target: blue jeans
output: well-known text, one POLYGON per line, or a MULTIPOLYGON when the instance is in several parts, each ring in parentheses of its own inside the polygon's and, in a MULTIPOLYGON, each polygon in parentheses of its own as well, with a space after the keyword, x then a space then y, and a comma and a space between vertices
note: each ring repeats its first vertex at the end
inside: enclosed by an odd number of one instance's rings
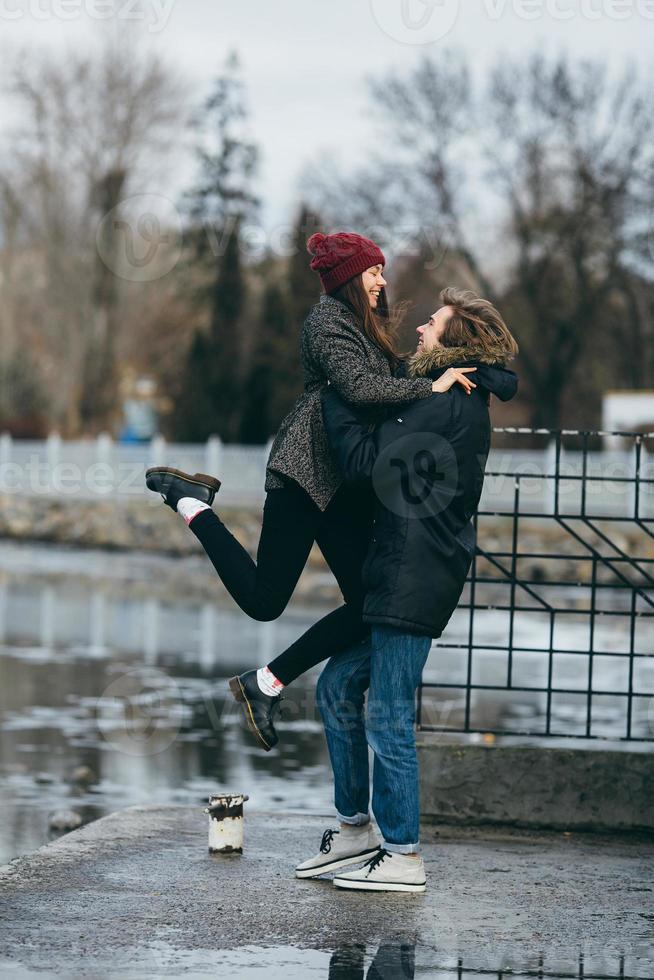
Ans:
POLYGON ((431 645, 430 637, 405 633, 393 627, 372 626, 370 638, 331 658, 321 673, 316 690, 316 699, 323 720, 334 777, 336 810, 341 822, 361 825, 368 822, 370 797, 368 755, 369 745, 374 754, 372 808, 384 840, 384 847, 391 852, 408 853, 419 850, 419 778, 415 739, 415 695, 431 645), (364 696, 368 689, 367 707, 364 715, 364 696))

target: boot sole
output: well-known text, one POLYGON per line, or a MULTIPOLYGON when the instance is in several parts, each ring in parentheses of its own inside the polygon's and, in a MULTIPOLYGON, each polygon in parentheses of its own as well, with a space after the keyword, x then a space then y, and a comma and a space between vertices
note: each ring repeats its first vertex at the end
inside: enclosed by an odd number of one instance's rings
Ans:
POLYGON ((365 851, 358 855, 345 858, 312 868, 295 871, 296 877, 303 879, 318 877, 326 873, 368 860, 377 854, 379 848, 365 851))
POLYGON ((229 687, 236 701, 243 704, 243 710, 248 727, 257 740, 266 751, 270 751, 272 746, 268 744, 258 728, 255 721, 250 703, 238 677, 238 675, 229 679, 229 687))
POLYGON ((171 467, 151 467, 145 472, 146 484, 150 489, 148 482, 149 475, 172 475, 180 478, 191 484, 207 487, 217 493, 221 486, 221 480, 202 473, 197 473, 192 476, 185 472, 171 467))
POLYGON ((356 890, 389 891, 423 893, 426 889, 426 882, 422 884, 392 883, 373 882, 362 880, 339 880, 335 878, 333 881, 334 887, 356 890))

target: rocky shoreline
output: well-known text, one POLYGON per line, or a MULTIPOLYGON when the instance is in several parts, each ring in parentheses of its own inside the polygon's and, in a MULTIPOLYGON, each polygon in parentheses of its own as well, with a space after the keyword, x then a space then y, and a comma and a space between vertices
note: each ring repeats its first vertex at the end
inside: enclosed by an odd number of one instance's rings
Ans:
MULTIPOLYGON (((149 499, 125 501, 64 501, 51 497, 0 495, 0 538, 26 542, 44 542, 82 548, 189 556, 202 554, 202 547, 184 523, 159 502, 149 499)), ((570 584, 589 583, 592 572, 592 561, 574 561, 573 555, 584 554, 584 546, 561 526, 535 518, 520 517, 519 552, 536 557, 519 557, 519 578, 535 581, 555 580, 570 584), (539 553, 558 557, 538 558, 539 553)), ((255 555, 261 524, 261 511, 253 508, 222 507, 220 511, 233 534, 251 553, 255 555)), ((654 540, 644 538, 635 525, 618 528, 615 524, 603 529, 613 544, 626 555, 654 559, 654 540)), ((512 546, 512 520, 498 517, 492 524, 485 518, 479 546, 490 552, 510 553, 512 546)), ((588 530, 582 536, 604 554, 614 557, 617 553, 588 530)), ((309 558, 309 569, 319 573, 327 571, 320 552, 315 546, 309 558)), ((479 559, 480 575, 492 570, 487 561, 479 559)), ((599 580, 610 574, 608 567, 599 562, 599 580)), ((510 558, 501 558, 504 565, 510 564, 510 558)))
MULTIPOLYGON (((0 495, 0 537, 16 540, 48 542, 71 546, 189 555, 203 551, 200 544, 184 523, 159 501, 144 500, 122 501, 60 500, 56 498, 0 495)), ((243 544, 256 540, 260 523, 259 514, 248 510, 229 509, 230 529, 243 544)))
MULTIPOLYGON (((0 542, 5 543, 0 561, 0 582, 4 573, 2 566, 12 570, 12 577, 27 576, 31 581, 73 579, 83 573, 113 592, 127 589, 130 594, 165 597, 174 592, 182 577, 186 594, 199 598, 215 599, 217 579, 200 543, 180 518, 158 501, 59 501, 53 498, 0 495, 0 542), (82 566, 77 561, 72 572, 70 560, 60 549, 85 550, 82 566), (34 555, 29 544, 38 546, 34 555)), ((334 604, 340 593, 318 550, 314 545, 307 567, 296 588, 294 598, 302 603, 334 604)), ((230 530, 253 556, 256 552, 261 520, 260 510, 222 507, 221 511, 230 530)))

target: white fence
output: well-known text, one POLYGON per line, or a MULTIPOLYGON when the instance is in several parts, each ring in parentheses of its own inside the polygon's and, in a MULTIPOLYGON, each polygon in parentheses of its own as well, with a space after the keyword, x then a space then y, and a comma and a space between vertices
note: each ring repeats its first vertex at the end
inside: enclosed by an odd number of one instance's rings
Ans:
POLYGON ((192 473, 200 472, 218 476, 223 482, 219 496, 225 504, 247 506, 260 505, 264 498, 265 466, 270 446, 225 445, 215 436, 203 444, 168 443, 158 436, 149 443, 118 443, 106 434, 94 439, 75 441, 62 440, 56 433, 44 441, 12 440, 6 433, 0 437, 0 493, 52 496, 85 500, 154 498, 145 485, 145 470, 152 465, 169 465, 192 473))
MULTIPOLYGON (((6 434, 0 436, 0 493, 92 500, 113 499, 154 499, 144 485, 145 468, 152 465, 169 465, 186 471, 208 473, 221 478, 220 502, 227 505, 260 506, 264 498, 265 467, 270 447, 224 444, 214 436, 204 444, 174 444, 157 437, 150 443, 118 443, 106 435, 83 441, 65 441, 55 434, 43 441, 13 440, 6 434)), ((637 483, 635 446, 627 449, 606 449, 586 454, 586 481, 571 478, 582 476, 582 453, 562 450, 557 478, 554 440, 543 450, 519 449, 494 449, 490 453, 480 510, 513 511, 516 486, 520 488, 520 513, 553 514, 555 489, 558 485, 559 513, 580 513, 582 490, 584 486, 586 514, 634 517, 635 495, 639 494, 639 517, 651 519, 654 515, 654 456, 642 449, 637 483)))

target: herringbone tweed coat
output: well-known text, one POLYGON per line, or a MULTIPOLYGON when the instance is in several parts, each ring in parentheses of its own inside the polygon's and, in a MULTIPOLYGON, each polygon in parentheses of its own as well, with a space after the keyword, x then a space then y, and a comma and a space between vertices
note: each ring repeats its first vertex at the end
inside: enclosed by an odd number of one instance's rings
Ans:
POLYGON ((346 305, 328 294, 323 294, 307 316, 301 334, 301 360, 304 376, 304 391, 282 423, 273 442, 267 465, 265 489, 269 490, 284 486, 282 477, 290 477, 303 487, 320 509, 324 510, 342 482, 342 476, 333 458, 327 440, 322 415, 321 392, 329 382, 345 401, 363 411, 362 418, 371 423, 382 419, 384 407, 413 401, 432 395, 432 381, 426 377, 413 379, 394 377, 387 359, 382 352, 357 326, 355 316, 346 305))

